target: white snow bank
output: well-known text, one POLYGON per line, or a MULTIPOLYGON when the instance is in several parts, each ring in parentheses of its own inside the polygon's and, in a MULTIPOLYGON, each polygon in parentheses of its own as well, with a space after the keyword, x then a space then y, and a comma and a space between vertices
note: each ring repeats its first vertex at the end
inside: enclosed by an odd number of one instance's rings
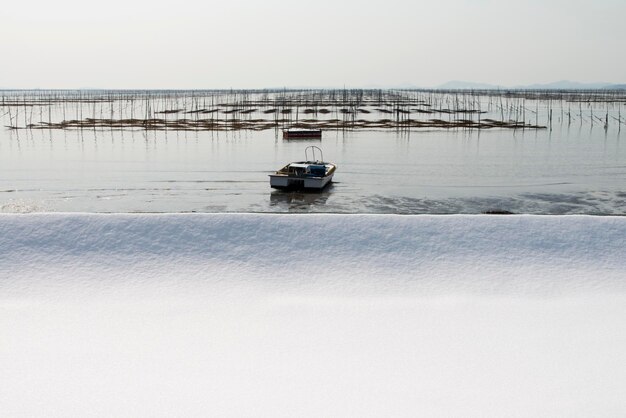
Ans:
POLYGON ((0 216, 0 410, 3 416, 149 416, 358 416, 623 416, 626 412, 623 391, 626 381, 626 217, 307 215, 137 215, 35 214, 0 216))
POLYGON ((8 278, 0 286, 4 295, 28 285, 27 293, 50 292, 50 286, 64 290, 62 283, 68 281, 72 289, 101 291, 114 285, 131 286, 147 281, 181 289, 189 285, 194 293, 198 291, 198 281, 203 288, 224 284, 228 288, 253 286, 286 291, 302 290, 344 293, 350 291, 405 293, 464 291, 566 293, 594 289, 602 291, 623 290, 626 267, 626 217, 552 216, 405 216, 379 215, 311 215, 303 216, 236 214, 161 215, 34 214, 30 215, 0 215, 0 276, 8 278))

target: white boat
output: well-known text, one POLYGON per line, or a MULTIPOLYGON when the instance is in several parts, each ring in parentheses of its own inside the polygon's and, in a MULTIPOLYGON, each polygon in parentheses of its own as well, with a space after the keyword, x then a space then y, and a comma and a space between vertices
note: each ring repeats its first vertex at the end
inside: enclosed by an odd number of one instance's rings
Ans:
POLYGON ((305 157, 306 161, 293 162, 288 164, 273 174, 269 175, 270 179, 270 187, 280 189, 322 189, 331 182, 337 166, 336 164, 323 161, 323 155, 321 149, 315 146, 310 146, 305 149, 305 157), (318 152, 320 159, 316 159, 318 152), (309 150, 311 154, 311 158, 309 158, 309 150))

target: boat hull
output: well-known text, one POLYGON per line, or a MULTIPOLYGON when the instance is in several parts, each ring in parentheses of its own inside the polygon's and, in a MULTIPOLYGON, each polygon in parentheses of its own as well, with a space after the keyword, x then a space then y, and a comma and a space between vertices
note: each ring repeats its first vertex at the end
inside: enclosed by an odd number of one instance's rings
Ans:
POLYGON ((323 177, 313 177, 307 178, 290 176, 286 175, 274 174, 276 175, 270 175, 270 187, 278 189, 303 189, 320 190, 327 186, 332 180, 333 174, 323 177))

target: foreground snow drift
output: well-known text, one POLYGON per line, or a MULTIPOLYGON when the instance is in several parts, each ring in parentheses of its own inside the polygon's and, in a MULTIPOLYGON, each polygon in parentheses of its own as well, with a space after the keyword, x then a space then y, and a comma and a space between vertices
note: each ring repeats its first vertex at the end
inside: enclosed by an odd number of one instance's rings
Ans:
POLYGON ((42 293, 47 296, 56 291, 118 291, 118 285, 129 289, 137 285, 142 293, 154 289, 204 291, 214 294, 217 288, 290 292, 310 291, 343 295, 347 292, 415 294, 475 291, 556 294, 593 290, 609 291, 626 289, 623 279, 626 268, 626 218, 574 216, 554 217, 530 216, 403 216, 381 215, 310 215, 304 216, 235 214, 163 215, 34 214, 30 215, 0 215, 0 246, 3 256, 0 266, 0 275, 10 279, 0 284, 3 294, 23 291, 30 296, 42 293))
POLYGON ((455 216, 267 215, 93 215, 37 214, 0 216, 0 410, 7 416, 524 416, 613 416, 626 414, 623 392, 626 372, 626 218, 610 217, 455 216))

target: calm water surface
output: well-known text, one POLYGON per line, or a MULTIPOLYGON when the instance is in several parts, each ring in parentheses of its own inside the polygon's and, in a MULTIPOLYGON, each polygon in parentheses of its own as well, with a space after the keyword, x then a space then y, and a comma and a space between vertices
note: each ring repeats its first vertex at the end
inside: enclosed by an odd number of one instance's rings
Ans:
POLYGON ((322 141, 284 141, 273 131, 251 132, 189 132, 0 130, 0 207, 3 212, 52 211, 126 212, 288 212, 391 213, 480 213, 494 211, 540 214, 625 214, 626 210, 626 137, 615 124, 607 130, 598 125, 569 125, 562 123, 550 130, 414 131, 407 134, 393 131, 325 132, 322 141), (290 161, 303 159, 306 145, 316 145, 323 149, 325 159, 339 164, 334 184, 321 193, 282 192, 270 189, 268 175, 290 161))

